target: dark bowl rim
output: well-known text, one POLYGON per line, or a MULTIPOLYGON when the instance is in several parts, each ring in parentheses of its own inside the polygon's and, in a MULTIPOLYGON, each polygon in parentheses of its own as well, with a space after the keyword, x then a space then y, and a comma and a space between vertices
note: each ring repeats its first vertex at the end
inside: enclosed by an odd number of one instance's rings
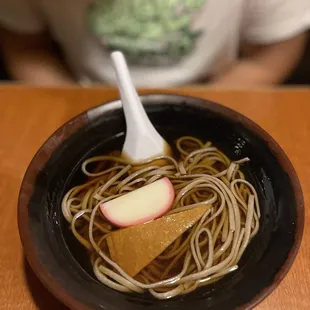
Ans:
MULTIPOLYGON (((183 100, 191 100, 203 102, 208 105, 207 109, 217 112, 233 121, 237 119, 247 128, 266 141, 270 149, 274 154, 278 161, 289 176, 292 186, 296 203, 296 209, 297 215, 295 239, 292 247, 285 262, 277 273, 271 285, 266 287, 247 303, 237 309, 252 309, 261 302, 273 292, 285 277, 290 269, 298 253, 301 244, 304 227, 304 200, 301 185, 296 172, 292 164, 284 151, 274 138, 255 122, 242 114, 226 106, 210 101, 206 99, 193 96, 160 92, 140 95, 139 97, 145 102, 153 97, 172 98, 183 100)), ((23 252, 36 275, 48 290, 60 301, 71 309, 82 310, 91 310, 90 308, 72 297, 49 273, 41 263, 36 253, 35 246, 30 237, 30 233, 28 227, 28 202, 25 206, 22 196, 24 191, 32 190, 34 184, 29 183, 27 179, 32 179, 30 175, 38 158, 40 153, 51 139, 61 130, 70 124, 74 124, 76 120, 87 119, 89 111, 94 111, 103 105, 115 103, 120 99, 113 99, 84 111, 73 117, 62 125, 49 136, 36 152, 27 168, 22 181, 18 197, 18 206, 17 213, 19 234, 23 248, 23 252)), ((73 127, 74 131, 64 138, 68 137, 73 133, 82 127, 85 123, 73 127)))

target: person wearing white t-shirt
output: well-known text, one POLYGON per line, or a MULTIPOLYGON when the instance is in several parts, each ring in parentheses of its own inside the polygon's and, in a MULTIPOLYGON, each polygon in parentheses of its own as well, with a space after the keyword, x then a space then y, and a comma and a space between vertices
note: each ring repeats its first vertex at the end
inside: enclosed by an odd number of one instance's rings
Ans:
POLYGON ((301 57, 306 38, 306 32, 310 24, 310 0, 138 0, 0 0, 0 43, 5 64, 9 73, 13 79, 39 85, 56 85, 72 83, 90 84, 97 83, 115 84, 115 77, 109 56, 112 50, 121 50, 126 56, 135 85, 139 87, 166 87, 207 81, 212 85, 235 87, 244 87, 270 85, 282 82, 294 68, 301 57), (58 58, 51 47, 52 37, 62 49, 65 61, 58 58))

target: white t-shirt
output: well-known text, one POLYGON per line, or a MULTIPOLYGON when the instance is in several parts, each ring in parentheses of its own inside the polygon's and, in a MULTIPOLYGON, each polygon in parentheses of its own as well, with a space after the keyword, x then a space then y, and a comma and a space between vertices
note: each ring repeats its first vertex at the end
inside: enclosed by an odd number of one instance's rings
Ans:
POLYGON ((127 58, 134 81, 137 86, 162 87, 194 82, 217 73, 231 65, 238 56, 240 41, 263 44, 287 39, 307 29, 310 24, 310 0, 60 0, 0 0, 0 22, 5 28, 24 33, 37 33, 48 27, 56 40, 62 47, 68 62, 80 82, 98 82, 115 83, 115 76, 108 53, 113 50, 122 50, 127 58))

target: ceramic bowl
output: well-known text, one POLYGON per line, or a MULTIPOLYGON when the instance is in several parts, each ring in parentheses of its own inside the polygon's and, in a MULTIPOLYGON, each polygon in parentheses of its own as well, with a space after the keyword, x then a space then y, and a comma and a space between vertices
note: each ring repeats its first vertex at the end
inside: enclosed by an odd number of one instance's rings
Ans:
POLYGON ((32 160, 23 180, 20 192, 18 207, 18 218, 20 235, 26 256, 32 268, 43 283, 59 300, 72 309, 82 310, 95 309, 121 309, 132 310, 147 309, 151 310, 170 309, 250 309, 256 305, 275 289, 291 267, 300 245, 303 230, 304 210, 301 188, 295 172, 285 153, 270 135, 252 121, 238 113, 220 105, 201 99, 177 95, 158 94, 141 97, 148 115, 159 132, 170 142, 183 135, 190 135, 211 141, 232 159, 248 157, 252 160, 243 169, 247 177, 254 185, 258 193, 261 209, 260 230, 250 244, 243 256, 237 271, 226 276, 217 282, 199 289, 187 295, 160 302, 149 295, 131 295, 112 290, 97 281, 92 272, 87 253, 73 237, 62 215, 60 206, 63 195, 71 186, 84 182, 80 167, 83 160, 94 155, 107 153, 113 150, 121 149, 125 132, 125 122, 120 101, 115 101, 96 107, 77 116, 58 129, 43 145, 32 160))

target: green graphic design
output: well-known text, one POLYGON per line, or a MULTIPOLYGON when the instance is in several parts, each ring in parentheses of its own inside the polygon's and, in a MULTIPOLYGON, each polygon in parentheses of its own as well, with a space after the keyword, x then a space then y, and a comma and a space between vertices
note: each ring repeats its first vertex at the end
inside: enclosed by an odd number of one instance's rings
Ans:
POLYGON ((103 45, 110 50, 122 50, 130 63, 138 64, 157 65, 164 65, 176 63, 183 57, 187 55, 193 50, 196 41, 201 34, 201 31, 195 31, 191 30, 191 22, 194 14, 199 12, 207 0, 96 0, 90 6, 87 12, 87 23, 91 33, 98 37, 103 45))

